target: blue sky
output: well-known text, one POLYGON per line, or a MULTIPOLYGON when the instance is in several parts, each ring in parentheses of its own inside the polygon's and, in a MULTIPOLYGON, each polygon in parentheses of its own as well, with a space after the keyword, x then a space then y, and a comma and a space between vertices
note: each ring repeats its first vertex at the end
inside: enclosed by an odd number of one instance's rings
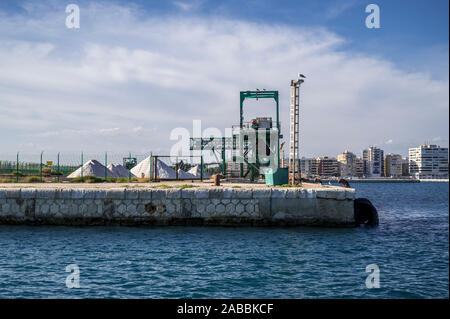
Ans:
MULTIPOLYGON (((375 144, 390 152, 406 155, 408 148, 429 140, 448 147, 448 40, 449 36, 448 1, 234 1, 185 0, 181 1, 6 1, 0 3, 0 132, 3 139, 0 144, 6 154, 21 150, 33 152, 43 149, 55 152, 77 149, 143 152, 150 149, 166 153, 175 142, 170 140, 171 129, 179 127, 192 131, 192 119, 202 119, 205 127, 216 127, 222 131, 238 121, 237 100, 238 90, 260 87, 278 89, 283 103, 288 104, 288 82, 300 71, 308 75, 308 80, 302 92, 304 100, 302 153, 306 156, 335 155, 347 149, 359 154, 364 146, 375 144), (64 28, 65 6, 69 3, 79 4, 81 12, 81 27, 78 31, 64 28), (381 29, 366 29, 364 22, 366 17, 365 6, 374 2, 380 6, 381 29), (177 83, 175 74, 183 79, 183 84, 177 83), (324 128, 317 131, 317 123, 324 128)), ((288 136, 287 105, 282 106, 283 135, 288 136)), ((271 111, 271 105, 263 105, 262 110, 271 111)))
MULTIPOLYGON (((315 27, 323 27, 334 31, 348 40, 347 49, 356 50, 389 58, 407 68, 414 69, 418 67, 408 64, 416 64, 417 60, 430 55, 428 48, 441 48, 444 53, 448 49, 449 27, 449 1, 443 0, 418 1, 402 0, 386 0, 372 1, 350 0, 323 0, 319 1, 301 0, 282 0, 278 1, 250 0, 246 1, 238 0, 186 0, 182 1, 136 0, 128 1, 112 0, 103 2, 138 7, 143 17, 157 15, 203 16, 229 18, 264 23, 284 24, 296 26, 315 27), (375 3, 380 6, 381 16, 381 28, 377 30, 367 29, 363 23, 366 16, 364 10, 368 3, 375 3)), ((30 1, 10 0, 3 0, 0 4, 0 10, 12 14, 27 14, 22 5, 30 1)), ((68 3, 76 3, 82 6, 94 1, 63 1, 55 2, 59 6, 64 6, 68 3)))

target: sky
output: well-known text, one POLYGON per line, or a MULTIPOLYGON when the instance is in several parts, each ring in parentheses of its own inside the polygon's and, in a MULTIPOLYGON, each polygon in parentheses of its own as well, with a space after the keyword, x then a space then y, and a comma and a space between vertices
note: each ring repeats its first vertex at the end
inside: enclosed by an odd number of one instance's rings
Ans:
MULTIPOLYGON (((289 130, 289 84, 301 72, 307 77, 301 89, 300 154, 307 157, 334 156, 348 149, 358 155, 370 145, 377 145, 387 153, 408 154, 408 148, 428 142, 448 147, 449 133, 449 36, 448 1, 386 1, 326 0, 322 1, 198 0, 166 1, 69 1, 53 0, 29 1, 3 0, 0 4, 0 160, 10 158, 18 152, 35 156, 44 150, 46 154, 87 152, 140 153, 169 154, 183 134, 193 134, 193 120, 201 120, 203 135, 215 130, 224 134, 226 128, 239 124, 239 91, 259 89, 278 90, 280 94, 280 111, 282 132, 288 144, 289 130), (376 3, 380 9, 380 29, 368 29, 365 24, 367 4, 376 3), (76 3, 80 9, 80 29, 66 28, 66 5, 76 3)), ((259 116, 275 116, 273 101, 247 101, 243 112, 246 120, 259 116)))

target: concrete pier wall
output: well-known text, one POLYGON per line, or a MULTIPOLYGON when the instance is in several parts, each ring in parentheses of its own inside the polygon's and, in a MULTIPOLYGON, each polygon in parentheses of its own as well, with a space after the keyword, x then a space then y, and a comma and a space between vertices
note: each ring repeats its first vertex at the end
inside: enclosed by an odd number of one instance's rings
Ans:
POLYGON ((88 225, 206 225, 229 226, 264 226, 277 225, 284 226, 305 225, 347 227, 354 226, 354 205, 355 189, 331 188, 312 189, 292 188, 266 188, 243 189, 221 188, 152 189, 127 188, 107 189, 40 189, 24 188, 20 189, 8 188, 0 189, 0 224, 88 225))

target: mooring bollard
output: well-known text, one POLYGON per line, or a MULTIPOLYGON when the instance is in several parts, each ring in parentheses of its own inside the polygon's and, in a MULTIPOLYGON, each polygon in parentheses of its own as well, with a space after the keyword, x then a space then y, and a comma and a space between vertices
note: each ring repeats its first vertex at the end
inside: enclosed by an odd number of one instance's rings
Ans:
POLYGON ((214 174, 216 175, 212 175, 213 183, 214 186, 220 186, 220 175, 218 174, 214 174))

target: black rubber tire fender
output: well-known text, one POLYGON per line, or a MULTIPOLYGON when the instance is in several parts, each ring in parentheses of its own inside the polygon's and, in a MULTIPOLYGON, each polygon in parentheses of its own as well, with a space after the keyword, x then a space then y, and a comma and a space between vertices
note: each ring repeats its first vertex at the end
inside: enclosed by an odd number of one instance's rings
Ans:
POLYGON ((372 226, 376 226, 379 224, 379 220, 378 213, 376 209, 372 203, 366 198, 358 198, 354 200, 354 215, 356 227, 362 224, 372 226))

